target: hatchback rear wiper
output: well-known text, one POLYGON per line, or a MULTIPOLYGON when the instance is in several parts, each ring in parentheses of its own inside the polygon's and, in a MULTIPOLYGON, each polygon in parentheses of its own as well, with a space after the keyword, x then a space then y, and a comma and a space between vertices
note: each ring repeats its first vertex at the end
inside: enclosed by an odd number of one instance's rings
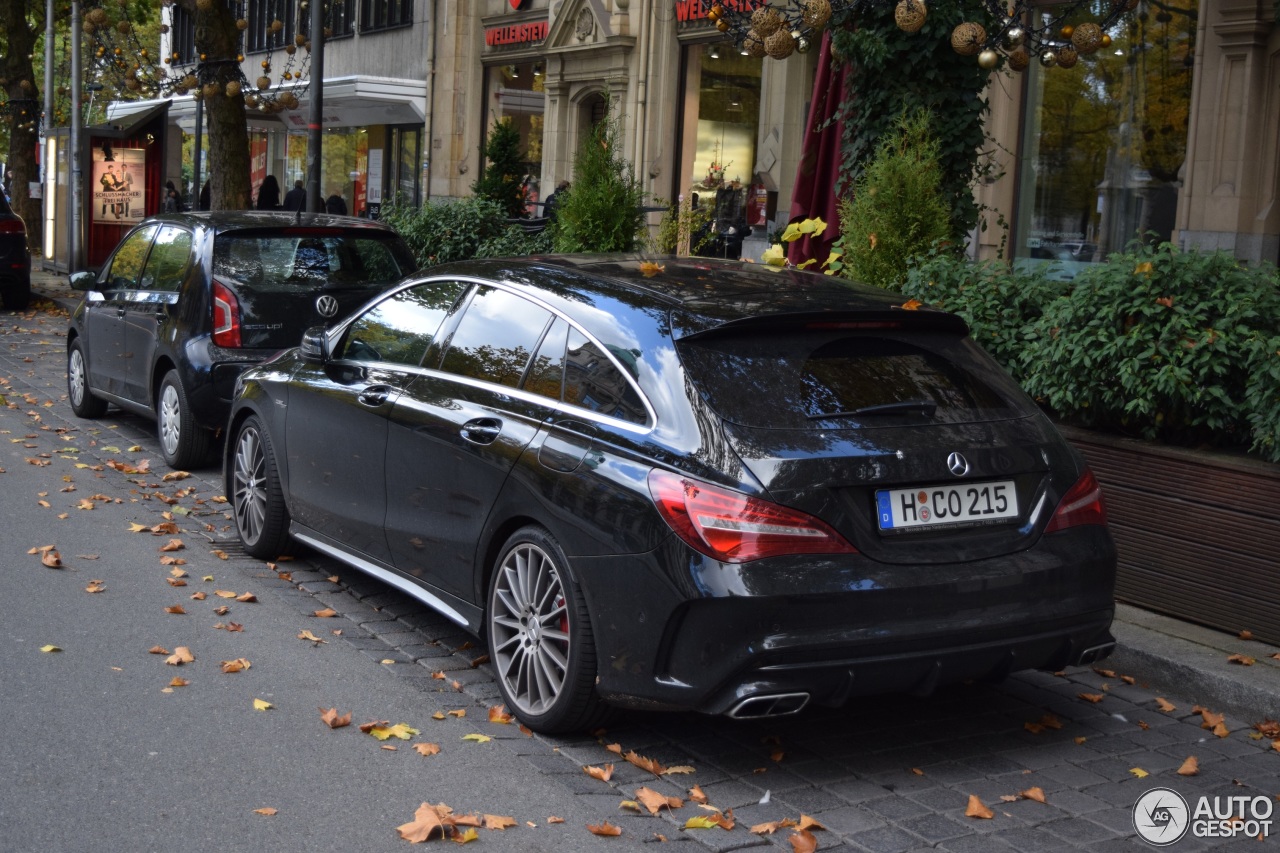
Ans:
POLYGON ((932 418, 936 411, 937 406, 935 402, 926 400, 912 400, 866 406, 853 410, 810 415, 808 419, 815 420, 861 416, 871 416, 918 413, 928 418, 932 418))

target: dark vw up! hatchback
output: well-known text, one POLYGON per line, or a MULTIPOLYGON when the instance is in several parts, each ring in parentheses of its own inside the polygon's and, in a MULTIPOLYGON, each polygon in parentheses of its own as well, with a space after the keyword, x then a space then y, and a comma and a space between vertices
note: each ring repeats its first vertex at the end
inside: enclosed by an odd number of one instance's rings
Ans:
POLYGON ((479 262, 441 267, 406 281, 331 329, 310 331, 301 346, 242 374, 233 406, 224 468, 238 529, 249 553, 270 559, 296 539, 404 590, 486 639, 503 698, 525 724, 546 732, 592 725, 608 704, 756 717, 797 712, 811 702, 832 706, 867 692, 929 691, 943 682, 1091 662, 1110 652, 1115 556, 1098 485, 1080 457, 950 313, 910 307, 897 295, 808 273, 713 261, 573 257, 479 262))
POLYGON ((304 328, 343 316, 417 267, 410 251, 392 228, 355 218, 248 212, 159 215, 139 225, 124 238, 97 275, 86 272, 71 275, 72 287, 88 292, 71 317, 67 343, 69 400, 76 415, 87 418, 101 417, 110 403, 157 420, 160 447, 166 463, 178 469, 206 461, 212 436, 224 426, 236 378, 243 369, 297 343, 304 328))

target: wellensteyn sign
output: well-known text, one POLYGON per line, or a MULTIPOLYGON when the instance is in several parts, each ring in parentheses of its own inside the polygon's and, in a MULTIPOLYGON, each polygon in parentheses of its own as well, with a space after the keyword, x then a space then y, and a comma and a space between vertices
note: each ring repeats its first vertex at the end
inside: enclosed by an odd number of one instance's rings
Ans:
POLYGON ((485 44, 490 47, 538 42, 546 39, 549 29, 548 21, 544 20, 519 24, 485 28, 485 44))

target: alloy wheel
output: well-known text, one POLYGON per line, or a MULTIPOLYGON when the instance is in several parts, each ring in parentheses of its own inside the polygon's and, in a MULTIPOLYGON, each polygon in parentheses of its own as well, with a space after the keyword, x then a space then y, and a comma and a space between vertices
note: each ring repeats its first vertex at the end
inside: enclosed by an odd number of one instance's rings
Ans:
POLYGON ((267 502, 266 481, 266 462, 258 430, 246 427, 241 432, 238 439, 233 464, 233 504, 237 526, 242 537, 248 542, 256 542, 264 529, 267 502))
POLYGON ((167 384, 162 388, 159 404, 158 418, 159 422, 159 436, 166 456, 172 457, 177 454, 181 435, 181 405, 177 388, 171 384, 167 384))
POLYGON ((87 392, 87 375, 83 352, 77 347, 72 349, 69 358, 68 372, 69 378, 69 391, 72 405, 77 407, 83 405, 87 392))
POLYGON ((554 561, 545 551, 532 543, 522 542, 510 550, 499 568, 492 603, 491 626, 493 646, 491 651, 499 676, 506 686, 509 697, 520 712, 536 715, 546 714, 564 689, 570 654, 569 613, 562 579, 554 561))

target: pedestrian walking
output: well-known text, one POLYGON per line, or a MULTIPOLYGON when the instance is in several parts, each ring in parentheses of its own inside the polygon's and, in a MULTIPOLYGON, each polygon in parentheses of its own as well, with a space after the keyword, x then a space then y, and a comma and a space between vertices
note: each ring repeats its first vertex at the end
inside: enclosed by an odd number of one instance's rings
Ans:
POLYGON ((554 221, 561 194, 569 189, 571 185, 568 180, 562 180, 557 185, 555 190, 545 199, 543 207, 543 216, 550 221, 554 221))
POLYGON ((347 215, 348 210, 344 199, 336 190, 325 200, 326 212, 332 215, 347 215))
POLYGON ((163 209, 165 213, 180 212, 183 210, 181 196, 172 180, 166 181, 166 189, 163 209))
POLYGON ((306 208, 306 192, 303 181, 299 179, 295 181, 294 187, 285 195, 283 203, 283 209, 287 211, 304 211, 306 208))
POLYGON ((274 175, 266 175, 259 190, 256 206, 257 210, 277 210, 280 206, 280 186, 274 175))

